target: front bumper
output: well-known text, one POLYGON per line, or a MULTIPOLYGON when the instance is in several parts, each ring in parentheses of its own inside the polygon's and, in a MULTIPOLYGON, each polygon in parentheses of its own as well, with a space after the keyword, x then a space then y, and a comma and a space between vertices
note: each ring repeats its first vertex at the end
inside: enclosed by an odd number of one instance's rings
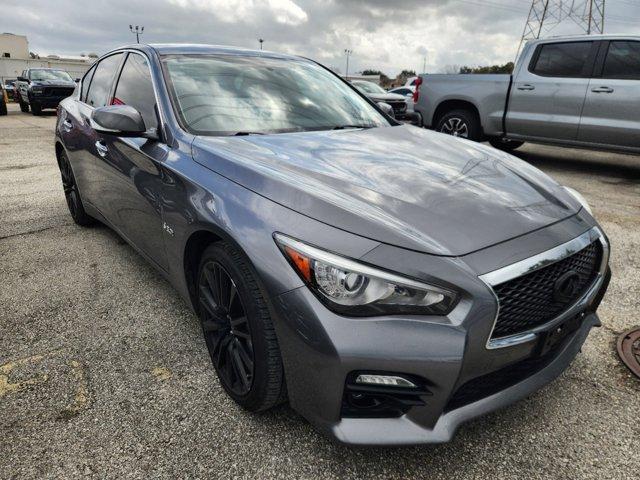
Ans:
POLYGON ((29 94, 29 100, 30 104, 34 104, 34 103, 39 105, 43 108, 57 108, 57 107, 61 101, 69 96, 50 96, 29 94))
MULTIPOLYGON (((504 406, 528 395, 554 379, 571 363, 593 326, 599 325, 596 309, 607 287, 609 270, 597 287, 571 308, 571 318, 550 324, 527 341, 496 349, 487 348, 497 308, 490 288, 476 276, 473 282, 460 276, 456 281, 468 293, 447 317, 413 317, 397 316, 366 318, 349 318, 333 314, 304 286, 275 297, 278 336, 283 357, 291 406, 325 433, 341 442, 358 445, 393 445, 447 442, 461 423, 504 406), (429 395, 420 397, 422 401, 396 416, 359 417, 348 409, 348 380, 355 372, 373 372, 394 374, 423 380, 429 395), (468 383, 518 369, 520 374, 490 391, 461 402, 455 400, 468 383), (550 333, 571 323, 560 337, 550 333), (558 338, 549 349, 549 339, 558 338)), ((394 257, 388 245, 368 254, 369 259, 394 257)), ((430 271, 419 264, 421 255, 406 257, 406 272, 411 264, 423 271, 430 271)))

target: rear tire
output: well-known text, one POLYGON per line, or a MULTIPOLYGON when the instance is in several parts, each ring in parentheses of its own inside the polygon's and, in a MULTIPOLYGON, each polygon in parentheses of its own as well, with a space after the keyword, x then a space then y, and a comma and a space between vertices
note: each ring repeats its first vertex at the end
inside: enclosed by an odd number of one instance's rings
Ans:
POLYGON ((197 309, 210 357, 222 386, 228 395, 244 409, 255 412, 266 410, 282 402, 286 396, 284 373, 279 347, 270 313, 256 278, 243 254, 229 244, 220 242, 210 245, 204 252, 200 261, 196 283, 197 309))
POLYGON ((509 152, 514 150, 518 148, 525 143, 522 141, 508 140, 494 137, 494 138, 489 139, 489 143, 495 148, 501 150, 509 152))
POLYGON ((42 109, 41 105, 36 103, 32 103, 31 106, 32 115, 37 116, 41 115, 42 109))
POLYGON ((482 130, 480 122, 476 114, 472 111, 464 109, 457 109, 446 113, 440 117, 436 123, 435 130, 439 132, 476 141, 480 140, 482 136, 482 130))
POLYGON ((64 192, 70 214, 76 224, 86 227, 92 225, 96 220, 87 214, 83 206, 80 195, 70 163, 65 152, 61 152, 58 160, 64 192))
POLYGON ((0 116, 4 116, 7 115, 7 106, 3 99, 0 96, 0 116))

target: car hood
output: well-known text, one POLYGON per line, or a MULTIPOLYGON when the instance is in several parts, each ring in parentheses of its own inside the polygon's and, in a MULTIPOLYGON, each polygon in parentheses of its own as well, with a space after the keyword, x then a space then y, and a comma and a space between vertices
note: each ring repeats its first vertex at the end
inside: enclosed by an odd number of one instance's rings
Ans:
POLYGON ((349 232, 385 243, 433 254, 459 256, 516 237, 551 224, 575 214, 579 209, 558 184, 540 171, 511 156, 487 146, 407 125, 380 128, 230 137, 195 137, 193 144, 194 159, 208 168, 253 191, 300 213, 349 232))
POLYGON ((53 86, 72 87, 76 86, 75 82, 71 81, 55 80, 34 80, 28 85, 33 86, 53 86))
POLYGON ((393 93, 365 93, 369 98, 377 102, 392 101, 403 101, 406 99, 401 95, 393 93))

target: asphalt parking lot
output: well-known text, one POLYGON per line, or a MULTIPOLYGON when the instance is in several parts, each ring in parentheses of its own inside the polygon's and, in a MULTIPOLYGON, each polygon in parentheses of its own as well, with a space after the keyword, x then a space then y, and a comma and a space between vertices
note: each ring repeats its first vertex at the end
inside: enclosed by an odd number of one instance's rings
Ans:
POLYGON ((611 240, 613 280, 600 310, 603 327, 593 331, 575 362, 559 379, 526 400, 461 427, 454 441, 446 445, 388 449, 353 449, 330 442, 285 405, 263 415, 246 414, 224 395, 210 363, 197 319, 156 271, 110 230, 102 226, 86 229, 76 226, 68 215, 53 150, 54 113, 39 117, 23 114, 11 103, 9 115, 0 120, 0 478, 71 478, 89 476, 100 478, 430 478, 530 478, 636 478, 640 469, 640 382, 620 362, 615 351, 615 338, 623 331, 640 324, 640 157, 527 145, 516 154, 585 195, 611 240))

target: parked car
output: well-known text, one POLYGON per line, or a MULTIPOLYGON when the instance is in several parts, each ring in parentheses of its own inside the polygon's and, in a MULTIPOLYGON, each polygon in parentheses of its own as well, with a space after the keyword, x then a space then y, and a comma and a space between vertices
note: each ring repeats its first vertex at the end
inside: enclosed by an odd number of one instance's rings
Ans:
POLYGON ((4 87, 5 86, 0 83, 0 116, 4 116, 7 115, 7 104, 8 100, 6 91, 5 91, 4 87))
POLYGON ((398 87, 388 90, 389 93, 400 95, 404 97, 407 104, 407 112, 414 112, 414 105, 413 96, 415 91, 415 87, 411 87, 401 86, 403 87, 398 87))
POLYGON ((640 152, 640 125, 637 112, 637 101, 640 84, 640 37, 610 35, 588 36, 535 40, 527 43, 515 66, 513 75, 423 75, 419 84, 415 109, 421 113, 424 125, 438 131, 477 140, 488 139, 497 148, 512 149, 527 141, 577 147, 640 152))
POLYGON ((391 106, 393 110, 393 116, 397 119, 402 120, 407 118, 407 102, 403 96, 396 94, 387 92, 378 85, 372 82, 363 80, 353 80, 351 83, 365 95, 375 102, 382 102, 391 106))
POLYGON ((263 411, 287 399, 295 410, 327 434, 349 444, 404 444, 448 441, 463 422, 518 400, 548 383, 568 367, 598 319, 596 311, 609 282, 609 243, 582 197, 526 163, 493 148, 399 123, 384 115, 376 104, 329 70, 308 59, 268 52, 198 45, 135 45, 108 52, 87 72, 74 95, 61 101, 55 131, 55 150, 70 215, 78 225, 89 226, 96 219, 110 226, 166 277, 198 315, 211 359, 225 392, 247 411, 263 411))
POLYGON ((4 83, 4 88, 6 92, 9 99, 15 100, 15 84, 16 80, 14 79, 12 80, 5 80, 4 83))
POLYGON ((33 115, 39 115, 43 109, 52 108, 56 108, 61 100, 69 96, 74 92, 76 85, 74 81, 66 71, 48 68, 31 68, 23 71, 16 83, 16 99, 19 103, 22 112, 28 112, 30 107, 33 115))

